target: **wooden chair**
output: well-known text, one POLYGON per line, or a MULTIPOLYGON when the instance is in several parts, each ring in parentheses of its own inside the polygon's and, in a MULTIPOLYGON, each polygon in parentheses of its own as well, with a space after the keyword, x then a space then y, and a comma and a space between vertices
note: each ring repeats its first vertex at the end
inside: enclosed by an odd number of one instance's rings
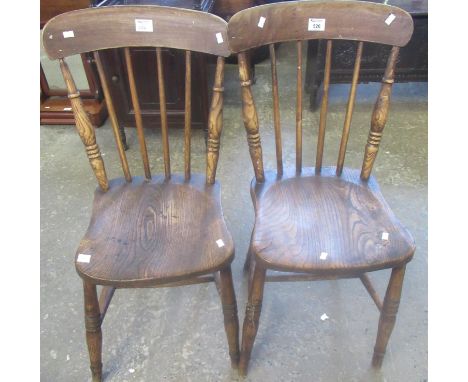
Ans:
POLYGON ((300 281, 347 278, 360 278, 381 313, 372 364, 380 368, 395 320, 399 303, 406 263, 412 259, 415 249, 413 238, 394 215, 385 201, 371 172, 378 150, 387 117, 392 86, 399 48, 407 43, 412 35, 413 23, 410 15, 399 8, 380 4, 351 1, 296 1, 256 7, 239 12, 231 18, 228 24, 228 34, 231 51, 238 55, 244 121, 255 177, 251 185, 251 193, 256 214, 255 223, 245 268, 249 268, 249 293, 243 329, 239 369, 241 374, 246 374, 253 344, 258 327, 265 281, 300 281), (386 44, 392 46, 380 91, 371 118, 371 124, 361 170, 343 168, 358 80, 363 42, 386 44), (347 106, 337 165, 333 167, 322 167, 332 47, 335 39, 355 40, 357 45, 353 78, 347 106), (324 80, 324 93, 321 105, 315 168, 302 168, 302 40, 323 39, 328 40, 324 80), (245 58, 246 50, 269 44, 271 60, 274 128, 275 133, 277 170, 264 170, 258 120, 245 58), (296 167, 291 169, 283 169, 278 86, 275 53, 275 42, 297 41, 296 167), (392 267, 391 276, 383 304, 379 299, 366 273, 392 267), (267 270, 285 272, 275 275, 267 275, 267 270))
POLYGON ((93 381, 102 381, 101 349, 102 345, 101 325, 114 292, 116 288, 169 287, 209 282, 214 281, 220 295, 232 366, 237 367, 239 355, 238 324, 237 310, 230 265, 234 257, 234 245, 223 218, 220 200, 220 185, 215 180, 222 129, 224 58, 230 54, 227 44, 227 23, 219 17, 202 12, 155 6, 118 6, 74 11, 55 17, 44 27, 43 40, 45 50, 51 59, 59 59, 73 109, 77 130, 85 146, 87 155, 99 185, 96 191, 90 225, 76 252, 76 270, 83 280, 86 334, 93 381), (101 79, 124 176, 123 178, 108 180, 103 161, 93 128, 87 115, 64 57, 93 50, 101 79), (132 46, 155 47, 157 54, 157 71, 160 87, 162 138, 165 174, 151 174, 132 64, 132 46), (131 175, 119 131, 115 111, 102 68, 99 51, 107 48, 124 48, 130 86, 145 177, 131 175), (217 61, 209 120, 206 160, 206 175, 191 173, 190 158, 191 136, 191 51, 217 55, 217 61), (171 174, 164 81, 161 58, 162 48, 182 49, 186 51, 185 103, 185 174, 171 174), (97 285, 103 286, 98 300, 97 285))

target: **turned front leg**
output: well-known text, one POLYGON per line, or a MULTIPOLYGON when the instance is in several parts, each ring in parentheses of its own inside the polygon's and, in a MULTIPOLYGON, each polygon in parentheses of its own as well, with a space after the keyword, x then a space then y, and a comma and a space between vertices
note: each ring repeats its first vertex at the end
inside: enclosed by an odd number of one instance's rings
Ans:
POLYGON ((228 342, 229 349, 229 353, 231 360, 231 365, 233 368, 237 368, 239 363, 239 326, 235 293, 233 285, 231 267, 229 266, 220 271, 220 279, 222 307, 224 318, 224 324, 228 342))
POLYGON ((249 290, 249 298, 247 303, 243 328, 240 363, 239 364, 239 371, 240 375, 244 376, 246 375, 253 345, 257 333, 262 304, 264 284, 265 283, 266 269, 262 268, 255 262, 252 281, 249 290))
POLYGON ((90 360, 90 366, 92 374, 92 382, 101 382, 102 378, 102 364, 101 360, 102 346, 101 318, 97 294, 96 285, 84 281, 84 301, 85 319, 86 337, 90 360))
POLYGON ((404 266, 393 268, 389 283, 387 289, 379 321, 378 331, 372 362, 373 367, 380 368, 382 364, 388 342, 391 334, 394 327, 399 306, 405 270, 405 264, 404 266))

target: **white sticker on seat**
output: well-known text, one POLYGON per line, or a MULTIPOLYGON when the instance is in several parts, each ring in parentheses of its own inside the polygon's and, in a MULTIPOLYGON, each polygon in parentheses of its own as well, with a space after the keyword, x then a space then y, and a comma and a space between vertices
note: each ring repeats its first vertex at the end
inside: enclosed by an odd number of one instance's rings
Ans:
POLYGON ((395 15, 391 13, 387 18, 385 21, 386 24, 389 25, 394 21, 396 17, 395 15))
POLYGON ((220 247, 224 247, 225 244, 224 243, 222 239, 218 239, 216 242, 217 246, 218 244, 218 247, 222 248, 220 247))
POLYGON ((86 254, 82 254, 80 253, 77 258, 77 262, 84 263, 90 263, 91 255, 86 254))
POLYGON ((387 232, 383 232, 382 235, 382 240, 387 241, 389 240, 389 233, 387 232))
POLYGON ((321 317, 320 317, 322 321, 324 321, 330 318, 329 317, 325 312, 321 317))
POLYGON ((135 28, 136 32, 153 32, 153 20, 151 19, 135 19, 135 28))
POLYGON ((320 257, 321 260, 326 260, 328 256, 328 253, 326 252, 321 252, 320 257))

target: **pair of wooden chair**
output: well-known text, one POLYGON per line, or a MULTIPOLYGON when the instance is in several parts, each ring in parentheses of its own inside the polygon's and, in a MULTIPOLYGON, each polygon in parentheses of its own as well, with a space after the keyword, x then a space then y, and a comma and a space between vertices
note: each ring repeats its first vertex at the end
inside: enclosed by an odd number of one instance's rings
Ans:
POLYGON ((124 6, 74 11, 54 18, 43 29, 43 44, 50 58, 59 60, 75 116, 77 129, 98 182, 90 225, 76 252, 76 269, 83 280, 86 335, 94 382, 102 379, 101 347, 102 343, 101 324, 116 288, 169 287, 215 281, 221 299, 231 362, 245 376, 259 323, 265 281, 294 281, 359 277, 381 312, 372 365, 380 367, 396 317, 406 265, 415 251, 413 239, 391 211, 371 173, 386 121, 398 51, 411 37, 413 27, 411 16, 397 7, 354 1, 300 1, 260 6, 242 11, 232 17, 228 23, 216 16, 195 11, 153 6, 124 6), (239 329, 236 302, 230 265, 234 258, 234 244, 223 218, 220 199, 220 185, 215 181, 223 119, 224 58, 234 53, 238 55, 244 122, 255 176, 250 186, 256 217, 245 268, 249 270, 249 294, 242 334, 242 346, 239 352, 239 329), (93 51, 106 99, 124 178, 108 180, 94 132, 64 58, 70 55, 93 51), (392 45, 381 88, 371 119, 371 125, 361 170, 344 168, 344 162, 352 115, 364 42, 392 45), (357 52, 337 164, 333 167, 322 167, 332 46, 334 39, 357 40, 357 52), (150 167, 132 65, 131 46, 148 46, 156 48, 161 110, 161 129, 165 174, 152 175, 150 167), (145 177, 132 177, 120 135, 118 123, 98 52, 109 48, 124 48, 139 143, 145 177), (315 168, 307 168, 302 165, 302 40, 327 39, 323 100, 321 105, 315 168), (206 174, 192 174, 190 168, 190 139, 191 50, 218 56, 209 119, 206 159, 206 174), (183 49, 186 53, 184 174, 171 174, 163 72, 161 60, 161 48, 183 49), (257 115, 246 58, 247 50, 269 44, 271 60, 274 126, 277 164, 276 171, 264 170, 257 115), (296 168, 283 168, 275 44, 283 41, 297 41, 296 168), (386 268, 393 268, 384 301, 380 301, 366 273, 386 268), (267 270, 282 271, 282 275, 268 276, 267 270), (97 292, 98 284, 103 287, 99 299, 97 292))

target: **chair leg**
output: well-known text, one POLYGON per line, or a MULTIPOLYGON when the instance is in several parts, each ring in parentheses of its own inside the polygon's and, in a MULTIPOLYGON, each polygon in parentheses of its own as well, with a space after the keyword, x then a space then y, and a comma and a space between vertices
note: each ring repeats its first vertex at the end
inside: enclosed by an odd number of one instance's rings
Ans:
POLYGON ((247 254, 245 260, 243 269, 245 273, 246 272, 251 268, 252 256, 252 248, 251 250, 252 245, 253 231, 252 232, 251 237, 247 254))
POLYGON ((247 370, 254 341, 257 333, 263 297, 263 292, 266 273, 266 269, 261 267, 256 262, 254 263, 253 276, 252 282, 249 288, 249 295, 243 327, 243 328, 240 363, 239 364, 239 371, 240 375, 244 376, 247 374, 247 370))
POLYGON ((85 319, 86 337, 90 360, 90 366, 92 374, 92 382, 101 382, 102 378, 102 364, 101 359, 102 345, 101 318, 97 294, 96 285, 84 281, 84 301, 85 319))
POLYGON ((378 331, 372 362, 373 367, 377 368, 381 368, 387 345, 395 323, 399 305, 405 271, 406 265, 402 266, 393 268, 387 289, 379 321, 378 331))
POLYGON ((222 302, 222 307, 224 318, 224 324, 228 342, 229 349, 229 353, 231 360, 231 366, 236 369, 238 368, 239 360, 239 326, 236 300, 232 277, 231 267, 229 266, 220 271, 220 283, 221 289, 220 294, 222 302))

